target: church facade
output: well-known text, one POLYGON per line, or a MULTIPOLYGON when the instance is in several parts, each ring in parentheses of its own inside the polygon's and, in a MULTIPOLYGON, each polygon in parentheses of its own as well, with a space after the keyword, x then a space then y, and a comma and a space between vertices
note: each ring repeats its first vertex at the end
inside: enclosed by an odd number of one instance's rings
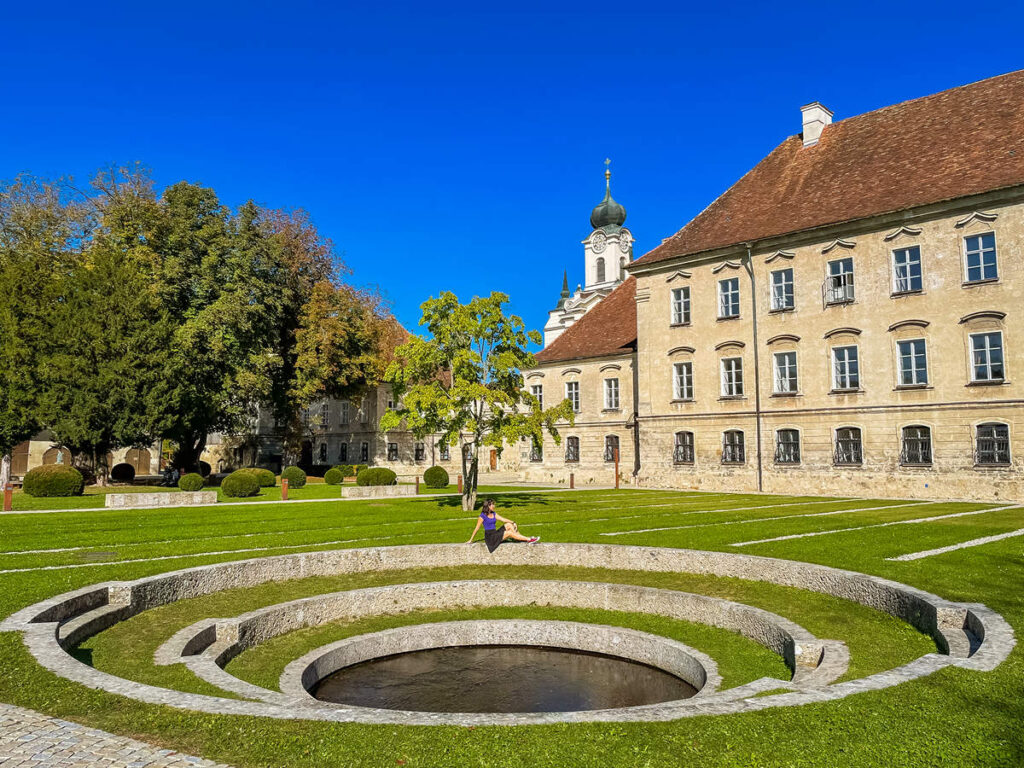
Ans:
POLYGON ((835 122, 830 111, 816 102, 801 109, 801 128, 677 233, 625 268, 628 277, 549 342, 525 376, 527 388, 540 385, 545 396, 574 399, 577 423, 561 425, 562 445, 547 440, 524 473, 551 481, 575 471, 577 482, 611 483, 613 449, 618 446, 620 472, 637 485, 693 489, 936 498, 1024 499, 1024 387, 1015 370, 1024 366, 1020 309, 1024 283, 1024 72, 1017 72, 835 122))

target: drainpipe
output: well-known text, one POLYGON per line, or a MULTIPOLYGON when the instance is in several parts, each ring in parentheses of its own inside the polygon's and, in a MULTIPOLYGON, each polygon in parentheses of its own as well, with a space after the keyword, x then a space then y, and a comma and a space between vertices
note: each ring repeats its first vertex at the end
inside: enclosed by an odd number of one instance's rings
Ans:
POLYGON ((756 466, 757 470, 757 491, 763 491, 762 431, 762 424, 759 355, 758 320, 758 301, 755 276, 752 260, 752 243, 746 243, 745 246, 747 251, 744 265, 749 277, 751 289, 753 350, 755 397, 756 466))

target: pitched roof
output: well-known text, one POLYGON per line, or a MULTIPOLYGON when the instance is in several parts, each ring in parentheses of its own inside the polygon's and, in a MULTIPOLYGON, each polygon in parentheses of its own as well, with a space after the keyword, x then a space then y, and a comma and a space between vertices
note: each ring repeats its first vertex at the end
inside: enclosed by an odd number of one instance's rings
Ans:
POLYGON ((637 332, 635 295, 636 291, 636 278, 630 277, 608 295, 578 321, 566 330, 548 346, 536 355, 538 363, 551 363, 584 358, 601 357, 632 352, 636 348, 637 332))
POLYGON ((1024 69, 839 121, 825 127, 818 144, 804 148, 801 136, 791 136, 672 237, 633 263, 642 265, 760 239, 995 190, 1024 183, 1024 69))

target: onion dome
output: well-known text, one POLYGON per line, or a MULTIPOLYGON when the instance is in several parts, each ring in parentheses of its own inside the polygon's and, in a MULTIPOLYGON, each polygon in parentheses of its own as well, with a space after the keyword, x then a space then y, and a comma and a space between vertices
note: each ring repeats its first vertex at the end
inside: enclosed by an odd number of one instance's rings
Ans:
POLYGON ((590 220, 593 229, 615 230, 621 227, 626 219, 626 211, 624 207, 613 199, 610 192, 610 170, 606 169, 605 173, 606 181, 606 193, 604 199, 593 209, 590 220))

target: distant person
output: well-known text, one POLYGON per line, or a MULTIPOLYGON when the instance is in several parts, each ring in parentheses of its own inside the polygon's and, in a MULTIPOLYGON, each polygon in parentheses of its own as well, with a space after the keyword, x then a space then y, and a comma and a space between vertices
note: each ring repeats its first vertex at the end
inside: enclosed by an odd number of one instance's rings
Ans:
POLYGON ((477 518, 475 528, 467 544, 472 544, 482 524, 484 528, 485 542, 489 552, 493 553, 506 538, 533 544, 539 541, 539 537, 526 537, 519 533, 517 525, 512 521, 497 514, 495 510, 495 500, 487 499, 483 504, 481 515, 477 518), (498 527, 497 522, 503 523, 503 527, 498 527))

